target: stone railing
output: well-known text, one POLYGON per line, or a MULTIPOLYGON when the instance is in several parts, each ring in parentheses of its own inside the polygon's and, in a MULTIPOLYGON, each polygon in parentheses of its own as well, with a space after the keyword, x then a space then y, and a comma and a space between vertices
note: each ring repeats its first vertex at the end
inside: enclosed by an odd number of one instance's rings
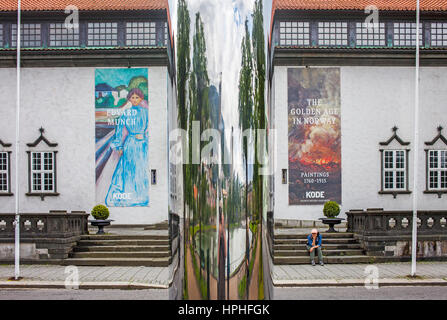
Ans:
MULTIPOLYGON (((85 234, 88 232, 88 224, 87 220, 88 214, 84 213, 50 212, 52 213, 26 213, 20 214, 20 236, 23 237, 64 237, 63 238, 85 234)), ((15 233, 15 214, 0 214, 0 238, 10 237, 14 237, 15 233)))
MULTIPOLYGON (((348 223, 348 227, 347 231, 355 233, 358 238, 369 255, 380 255, 406 257, 410 255, 410 249, 412 232, 413 216, 412 211, 388 211, 381 209, 369 209, 365 210, 352 210, 346 212, 348 223)), ((428 211, 420 210, 418 213, 417 223, 418 250, 418 257, 447 257, 447 211, 428 211)))
MULTIPOLYGON (((75 212, 69 213, 61 211, 55 211, 48 213, 24 213, 20 214, 20 237, 22 249, 21 258, 25 260, 56 259, 60 259, 67 258, 70 251, 83 234, 88 234, 88 215, 84 212, 75 212)), ((14 253, 13 248, 15 233, 15 214, 0 214, 0 261, 6 261, 10 260, 14 253)))
MULTIPOLYGON (((412 231, 413 215, 412 211, 385 211, 382 209, 367 209, 366 211, 360 210, 352 210, 346 213, 348 217, 348 232, 353 232, 358 234, 367 235, 385 234, 396 235, 411 235, 412 231)), ((418 234, 437 235, 447 235, 447 211, 418 211, 418 234)))

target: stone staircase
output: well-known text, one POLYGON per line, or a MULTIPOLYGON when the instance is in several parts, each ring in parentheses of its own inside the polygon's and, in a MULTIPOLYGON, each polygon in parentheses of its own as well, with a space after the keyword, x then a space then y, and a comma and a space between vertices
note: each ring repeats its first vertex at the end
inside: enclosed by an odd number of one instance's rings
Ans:
POLYGON ((166 234, 125 235, 83 235, 74 248, 69 258, 63 261, 64 265, 87 266, 140 266, 163 267, 169 266, 171 260, 168 231, 166 234))
MULTIPOLYGON (((323 254, 325 263, 334 264, 365 263, 370 263, 373 257, 367 256, 361 246, 358 240, 353 233, 340 232, 338 233, 322 233, 323 241, 323 254)), ((275 233, 273 249, 273 256, 274 264, 279 265, 285 265, 310 264, 309 254, 306 248, 307 234, 294 232, 293 231, 287 232, 275 233)), ((316 256, 316 261, 319 259, 316 256)))

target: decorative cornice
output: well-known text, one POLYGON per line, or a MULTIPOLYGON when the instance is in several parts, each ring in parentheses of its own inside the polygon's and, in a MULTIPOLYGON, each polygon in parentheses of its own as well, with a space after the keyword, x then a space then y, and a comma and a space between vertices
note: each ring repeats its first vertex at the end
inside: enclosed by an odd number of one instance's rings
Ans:
POLYGON ((440 139, 446 146, 447 144, 447 140, 442 134, 443 127, 442 126, 438 126, 437 131, 438 129, 438 134, 432 141, 426 142, 424 143, 428 146, 432 146, 440 139))
POLYGON ((11 143, 7 143, 3 142, 0 138, 0 144, 1 146, 7 148, 5 147, 10 147, 13 145, 11 143))
POLYGON ((407 146, 411 143, 410 142, 406 142, 401 139, 397 134, 398 127, 396 126, 395 126, 392 128, 393 134, 388 140, 384 142, 382 142, 378 143, 382 146, 387 146, 394 140, 395 140, 400 144, 403 146, 407 146))
POLYGON ((58 145, 57 143, 53 143, 49 142, 49 140, 44 137, 43 133, 45 132, 44 128, 41 127, 39 130, 40 132, 40 136, 32 143, 28 143, 27 146, 30 147, 35 147, 42 141, 46 143, 49 147, 57 147, 58 145))

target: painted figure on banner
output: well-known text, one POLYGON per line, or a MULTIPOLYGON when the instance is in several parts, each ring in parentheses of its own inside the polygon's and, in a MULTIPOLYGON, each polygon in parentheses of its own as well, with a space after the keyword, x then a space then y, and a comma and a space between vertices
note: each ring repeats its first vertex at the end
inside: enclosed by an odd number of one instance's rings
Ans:
POLYGON ((148 137, 149 139, 148 124, 149 116, 147 98, 147 69, 97 69, 96 76, 96 155, 97 200, 111 207, 140 207, 149 205, 148 137))

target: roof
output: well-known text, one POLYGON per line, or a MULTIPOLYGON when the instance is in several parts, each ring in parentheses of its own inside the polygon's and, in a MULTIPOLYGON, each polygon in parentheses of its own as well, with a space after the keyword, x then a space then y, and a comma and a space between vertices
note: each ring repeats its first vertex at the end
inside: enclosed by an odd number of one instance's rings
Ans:
MULTIPOLYGON (((273 0, 273 11, 278 10, 364 10, 367 6, 374 5, 380 10, 395 11, 416 11, 416 0, 273 0)), ((447 10, 447 0, 420 0, 420 7, 421 11, 443 11, 447 10)))
MULTIPOLYGON (((22 11, 63 11, 67 6, 72 5, 76 6, 80 11, 112 11, 143 10, 168 10, 168 0, 21 0, 22 11)), ((0 11, 17 11, 17 0, 0 0, 0 11)))
MULTIPOLYGON (((269 47, 271 44, 271 36, 276 10, 330 10, 334 11, 341 10, 359 10, 364 11, 367 6, 374 5, 381 11, 416 11, 416 0, 273 0, 272 7, 271 21, 269 43, 269 47)), ((447 11, 447 0, 420 0, 420 11, 447 11)))
MULTIPOLYGON (((172 48, 174 46, 174 42, 171 23, 168 0, 21 0, 21 10, 30 12, 33 11, 64 11, 67 6, 76 6, 81 11, 115 11, 160 10, 166 10, 169 27, 172 48)), ((18 0, 0 0, 0 12, 8 12, 17 11, 18 0)))

